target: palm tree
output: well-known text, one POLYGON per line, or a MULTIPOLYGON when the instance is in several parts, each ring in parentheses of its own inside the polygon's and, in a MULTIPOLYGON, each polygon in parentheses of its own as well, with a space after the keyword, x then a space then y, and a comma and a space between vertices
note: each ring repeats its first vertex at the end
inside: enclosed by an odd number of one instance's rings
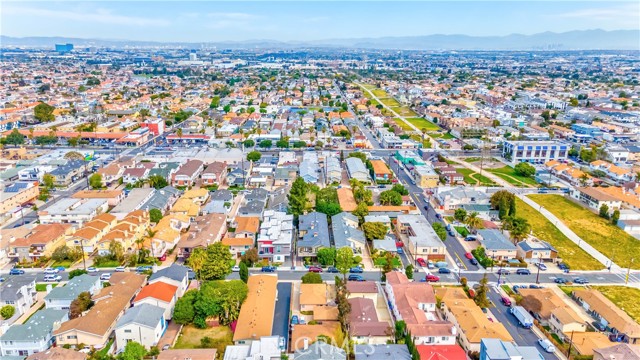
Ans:
POLYGON ((514 218, 508 217, 503 220, 502 230, 508 230, 511 238, 515 244, 524 239, 528 236, 531 231, 531 226, 527 219, 519 217, 514 218))
POLYGON ((483 228, 483 221, 482 219, 478 217, 478 213, 476 212, 472 212, 466 217, 465 221, 466 225, 470 227, 474 233, 477 229, 479 229, 483 228))
POLYGON ((176 131, 176 135, 181 139, 183 135, 183 133, 182 128, 178 128, 176 131))

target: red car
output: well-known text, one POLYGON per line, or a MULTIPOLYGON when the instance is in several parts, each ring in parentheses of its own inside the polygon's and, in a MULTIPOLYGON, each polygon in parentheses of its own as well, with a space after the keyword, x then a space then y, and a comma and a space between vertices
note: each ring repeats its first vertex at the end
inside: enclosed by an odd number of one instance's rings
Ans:
POLYGON ((309 272, 322 273, 323 271, 321 267, 317 266, 310 266, 308 269, 309 272))
POLYGON ((467 252, 466 254, 465 252, 465 257, 470 260, 474 258, 474 257, 471 253, 467 252))
POLYGON ((431 274, 427 274, 429 275, 426 275, 425 280, 428 282, 438 282, 440 280, 439 277, 431 274))
POLYGON ((402 248, 404 245, 402 241, 396 241, 396 248, 402 248))
POLYGON ((502 297, 501 300, 505 306, 511 306, 512 304, 511 300, 507 297, 502 297))
POLYGON ((426 261, 422 258, 417 258, 416 260, 419 265, 423 267, 427 266, 427 265, 426 261))

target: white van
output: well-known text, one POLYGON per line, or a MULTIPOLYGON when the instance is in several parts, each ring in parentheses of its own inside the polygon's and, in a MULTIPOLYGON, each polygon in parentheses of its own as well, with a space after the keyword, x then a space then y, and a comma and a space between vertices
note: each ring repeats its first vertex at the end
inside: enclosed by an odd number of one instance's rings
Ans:
POLYGON ((555 346, 547 339, 539 339, 538 342, 541 347, 547 352, 550 353, 554 353, 555 351, 555 346))

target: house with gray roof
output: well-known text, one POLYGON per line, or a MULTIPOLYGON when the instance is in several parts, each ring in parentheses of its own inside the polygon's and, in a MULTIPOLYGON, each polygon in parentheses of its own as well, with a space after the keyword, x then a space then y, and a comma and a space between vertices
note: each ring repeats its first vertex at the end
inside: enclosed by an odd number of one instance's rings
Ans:
POLYGON ((369 174, 369 172, 363 162, 359 158, 355 157, 350 157, 345 160, 348 174, 350 178, 354 178, 362 182, 369 183, 371 180, 369 174))
POLYGON ((53 330, 62 323, 68 320, 68 313, 66 310, 46 309, 42 309, 33 314, 24 324, 13 324, 0 338, 0 355, 5 356, 20 356, 25 357, 36 353, 45 351, 53 345, 54 341, 53 330))
POLYGON ((354 253, 360 253, 364 250, 366 243, 366 239, 363 231, 358 228, 358 218, 353 214, 346 212, 342 212, 333 216, 332 217, 332 230, 334 245, 336 249, 339 249, 346 246, 351 247, 354 253))
POLYGON ((182 265, 174 263, 167 267, 159 270, 155 272, 150 276, 148 280, 148 284, 152 284, 156 282, 161 281, 178 287, 177 296, 181 297, 187 289, 189 281, 188 274, 188 268, 182 265))
POLYGON ((233 204, 234 195, 231 191, 224 189, 219 189, 210 193, 210 201, 203 207, 201 211, 203 215, 214 213, 228 214, 230 209, 233 204))
POLYGON ((329 184, 336 183, 340 183, 342 179, 342 169, 339 158, 335 157, 328 157, 326 161, 325 169, 326 179, 326 183, 329 184))
POLYGON ((453 210, 463 207, 465 205, 488 205, 490 202, 490 198, 492 194, 492 191, 482 191, 468 187, 458 186, 456 187, 438 187, 435 192, 434 196, 439 205, 446 211, 453 210))
POLYGON ((91 169, 93 163, 80 160, 69 160, 63 165, 59 166, 49 173, 54 177, 54 182, 55 186, 60 186, 64 187, 69 185, 73 182, 80 178, 86 169, 91 169))
POLYGON ((142 210, 146 210, 157 209, 163 212, 169 210, 181 195, 183 192, 171 186, 167 186, 163 188, 152 193, 151 197, 139 208, 142 210))
POLYGON ((346 360, 346 352, 342 349, 326 343, 322 341, 317 341, 312 344, 308 346, 304 346, 304 348, 295 352, 294 355, 294 360, 346 360))
POLYGON ((70 307, 71 302, 77 298, 82 292, 88 292, 92 295, 96 294, 102 287, 102 284, 99 277, 87 274, 83 274, 72 279, 64 286, 53 288, 45 297, 45 306, 49 309, 64 310, 68 311, 70 307))
POLYGON ((32 275, 23 275, 19 276, 11 276, 4 282, 0 286, 0 306, 9 305, 13 306, 16 310, 13 318, 16 319, 32 306, 36 301, 36 276, 32 275))
POLYGON ((148 348, 156 346, 167 328, 167 322, 164 316, 165 309, 154 305, 144 303, 140 305, 127 309, 123 316, 118 321, 115 327, 116 349, 123 349, 129 341, 134 341, 148 348))
POLYGON ((477 231, 478 239, 480 243, 484 248, 487 256, 492 258, 498 261, 515 259, 517 256, 517 248, 500 230, 492 229, 482 229, 477 231))
POLYGON ((480 348, 480 359, 485 360, 508 360, 512 359, 531 360, 539 360, 544 358, 535 346, 520 346, 516 344, 498 339, 492 339, 487 338, 481 339, 480 348))
POLYGON ((398 360, 411 360, 412 358, 406 344, 385 344, 373 345, 369 344, 367 345, 355 345, 354 350, 355 360, 387 360, 391 359, 398 360))
POLYGON ((162 163, 158 163, 154 168, 150 169, 148 176, 150 177, 155 175, 159 175, 168 181, 170 181, 173 175, 177 171, 181 164, 177 162, 164 162, 162 163))
POLYGON ((299 216, 299 223, 298 228, 299 238, 297 244, 298 254, 299 256, 316 257, 318 249, 331 247, 327 217, 325 214, 317 212, 311 212, 311 213, 299 216))

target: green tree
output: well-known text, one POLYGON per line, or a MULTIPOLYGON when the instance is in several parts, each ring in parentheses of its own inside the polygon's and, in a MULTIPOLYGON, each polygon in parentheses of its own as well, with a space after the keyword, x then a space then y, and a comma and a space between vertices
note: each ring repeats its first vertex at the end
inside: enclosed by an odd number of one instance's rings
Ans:
POLYGON ((231 271, 231 267, 230 265, 233 261, 232 255, 229 250, 229 247, 217 242, 207 247, 206 252, 207 256, 206 261, 202 267, 201 274, 201 278, 204 280, 217 280, 224 279, 231 271))
POLYGON ((303 214, 307 206, 308 201, 307 197, 308 189, 308 185, 302 177, 297 177, 293 183, 288 196, 289 206, 289 213, 293 214, 296 217, 303 214))
POLYGON ((317 255, 318 262, 322 265, 326 266, 330 266, 334 265, 336 258, 336 249, 332 247, 328 247, 330 248, 322 248, 318 250, 316 255, 317 255))
POLYGON ((87 291, 80 293, 77 298, 72 301, 70 305, 69 312, 69 318, 72 319, 79 317, 84 312, 91 308, 95 304, 91 297, 91 294, 87 291))
POLYGON ((11 318, 15 314, 16 310, 14 306, 10 305, 5 305, 0 308, 0 315, 3 319, 7 320, 11 318))
POLYGON ((467 212, 466 210, 462 208, 459 208, 455 210, 454 215, 454 219, 455 219, 461 222, 464 222, 467 216, 467 212))
POLYGON ((192 268, 198 278, 199 278, 203 268, 208 259, 207 250, 204 248, 195 248, 190 255, 187 260, 187 264, 192 268))
POLYGON ((482 229, 483 227, 483 220, 479 217, 477 212, 473 212, 469 214, 465 220, 466 225, 470 227, 473 230, 482 229))
POLYGON ((6 136, 4 140, 5 144, 11 145, 15 145, 15 146, 24 144, 24 139, 25 137, 19 132, 17 128, 14 128, 10 134, 6 136))
POLYGON ((34 118, 41 122, 50 122, 54 120, 55 120, 55 115, 53 113, 55 109, 55 107, 50 105, 43 102, 40 103, 34 107, 34 118))
POLYGON ((260 260, 257 248, 254 247, 244 252, 246 253, 241 255, 241 262, 246 263, 247 267, 251 267, 252 266, 260 260))
POLYGON ((618 222, 620 217, 620 212, 617 208, 615 211, 614 209, 612 216, 611 215, 611 220, 613 225, 617 225, 618 222))
POLYGON ((102 175, 99 173, 93 173, 89 178, 89 183, 91 188, 95 189, 99 189, 103 188, 102 175))
POLYGON ((154 174, 156 175, 152 175, 148 178, 148 182, 150 186, 158 190, 163 188, 169 185, 168 180, 167 182, 166 178, 159 174, 154 174))
POLYGON ((355 152, 351 152, 348 156, 349 158, 353 157, 358 158, 364 163, 368 162, 367 161, 367 157, 365 153, 357 151, 353 151, 355 152))
POLYGON ((219 107, 220 103, 220 97, 218 96, 214 96, 211 101, 210 106, 211 109, 214 109, 219 107))
POLYGON ((409 280, 413 279, 414 273, 414 269, 413 265, 410 264, 405 267, 405 274, 409 280))
POLYGON ((579 102, 577 98, 571 98, 569 102, 569 105, 573 107, 577 107, 579 104, 579 102))
POLYGON ((339 203, 331 202, 317 202, 316 200, 316 211, 323 213, 331 217, 341 212, 342 212, 342 208, 341 208, 339 203))
POLYGON ((182 297, 178 299, 175 305, 172 320, 179 324, 189 324, 193 322, 195 315, 194 301, 197 295, 198 290, 188 290, 182 297))
POLYGON ((503 229, 509 231, 510 236, 514 243, 516 243, 526 238, 531 231, 531 226, 527 219, 519 217, 508 217, 503 220, 503 229))
POLYGON ((67 139, 67 143, 72 147, 77 147, 80 141, 80 137, 78 135, 77 137, 69 138, 67 139))
POLYGON ((476 290, 476 294, 474 300, 477 305, 482 308, 487 308, 490 306, 490 302, 487 296, 488 292, 488 279, 486 273, 479 282, 479 286, 476 290))
POLYGON ((368 215, 369 214, 368 205, 368 204, 364 202, 360 202, 352 213, 354 215, 358 217, 360 225, 364 223, 364 217, 368 215))
POLYGON ((250 161, 256 162, 260 160, 262 155, 261 154, 259 151, 252 151, 247 154, 247 160, 250 161))
POLYGON ((255 145, 255 141, 251 139, 248 139, 243 141, 243 145, 246 147, 253 147, 255 145))
POLYGON ((367 240, 384 239, 388 231, 387 227, 384 223, 378 222, 368 222, 361 225, 364 232, 365 236, 367 240))
POLYGON ((55 184, 55 178, 52 174, 48 173, 47 173, 43 175, 43 185, 44 185, 46 189, 50 189, 54 188, 55 184))
POLYGON ((288 148, 289 146, 289 141, 284 139, 281 139, 276 142, 276 147, 279 148, 288 148))
POLYGON ((353 250, 349 247, 343 247, 338 249, 336 255, 336 268, 343 276, 343 281, 347 282, 346 281, 346 275, 349 271, 353 264, 353 250))
POLYGON ((124 250, 123 245, 119 242, 112 240, 109 244, 109 253, 110 258, 119 262, 122 262, 124 259, 124 250))
POLYGON ((230 113, 231 111, 231 105, 226 105, 223 107, 223 111, 226 113, 230 113))
POLYGON ((159 209, 154 208, 150 210, 149 209, 150 220, 152 223, 156 223, 156 224, 163 218, 163 214, 162 213, 159 209))
POLYGON ((261 142, 260 140, 259 146, 262 148, 268 148, 272 147, 272 141, 270 140, 262 140, 261 142))
POLYGON ((380 195, 379 200, 382 205, 389 205, 398 206, 402 204, 402 195, 392 190, 387 190, 380 193, 380 195))
POLYGON ((249 271, 246 263, 244 262, 240 262, 239 269, 239 276, 241 280, 245 283, 249 282, 248 281, 249 275, 249 271))
POLYGON ((86 270, 82 269, 74 269, 69 272, 68 277, 69 280, 73 279, 75 277, 83 275, 88 273, 86 270))
POLYGON ((308 273, 302 276, 301 279, 303 284, 319 284, 323 283, 322 276, 318 273, 312 272, 308 272, 308 273))
POLYGON ((142 345, 134 341, 131 341, 126 344, 124 351, 118 355, 117 360, 142 360, 146 356, 147 352, 146 348, 142 345))
POLYGON ((515 165, 514 169, 515 173, 521 176, 526 177, 531 177, 535 175, 536 171, 535 167, 530 164, 525 162, 522 162, 516 165, 515 165))
POLYGON ((599 216, 606 219, 609 219, 609 208, 607 204, 602 204, 599 210, 599 216))
POLYGON ((440 223, 438 222, 434 222, 433 224, 432 222, 432 227, 435 232, 442 241, 445 241, 447 237, 447 231, 445 227, 440 223))
POLYGON ((409 191, 401 184, 394 184, 391 190, 396 192, 404 196, 409 195, 409 191))

